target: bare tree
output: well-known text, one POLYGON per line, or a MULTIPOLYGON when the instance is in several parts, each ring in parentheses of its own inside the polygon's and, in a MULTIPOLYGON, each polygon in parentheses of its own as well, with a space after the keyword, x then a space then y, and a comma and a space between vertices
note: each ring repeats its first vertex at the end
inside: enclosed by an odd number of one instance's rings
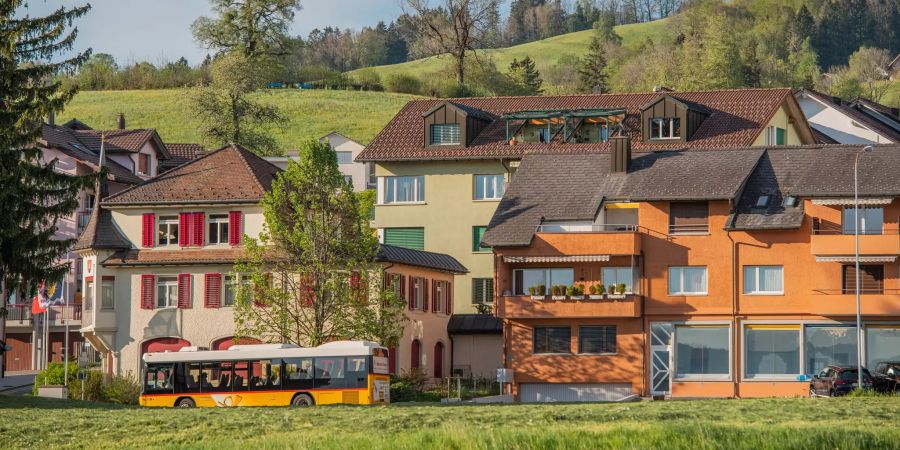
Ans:
POLYGON ((476 50, 482 46, 484 38, 490 30, 491 22, 491 13, 496 10, 498 0, 437 0, 433 2, 429 0, 404 0, 404 8, 412 18, 425 47, 434 54, 450 54, 454 60, 457 82, 462 85, 465 80, 465 59, 470 54, 475 54, 476 50))

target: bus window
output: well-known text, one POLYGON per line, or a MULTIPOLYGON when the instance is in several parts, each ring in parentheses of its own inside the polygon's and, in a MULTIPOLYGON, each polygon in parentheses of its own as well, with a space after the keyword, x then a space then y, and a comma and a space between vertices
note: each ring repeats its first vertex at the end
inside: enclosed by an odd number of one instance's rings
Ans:
POLYGON ((233 363, 233 380, 232 385, 233 391, 244 391, 248 390, 249 381, 250 379, 247 361, 238 361, 233 363))
POLYGON ((315 388, 333 388, 344 387, 344 357, 322 357, 320 358, 315 358, 315 388))
POLYGON ((368 357, 364 356, 357 357, 347 357, 347 379, 345 388, 364 388, 368 386, 368 374, 367 363, 368 357))
POLYGON ((250 387, 251 390, 268 390, 280 388, 281 383, 280 370, 280 360, 262 360, 260 361, 253 361, 251 365, 252 369, 250 387))
POLYGON ((176 393, 193 393, 199 391, 199 384, 201 369, 200 363, 179 363, 177 368, 176 383, 176 393))
POLYGON ((174 368, 170 363, 165 365, 148 365, 145 373, 143 393, 169 393, 173 392, 174 384, 174 368))
POLYGON ((287 358, 283 360, 283 385, 285 389, 310 389, 314 387, 313 382, 313 362, 312 358, 287 358))
POLYGON ((204 362, 202 366, 199 383, 202 392, 215 392, 230 391, 232 362, 204 362))

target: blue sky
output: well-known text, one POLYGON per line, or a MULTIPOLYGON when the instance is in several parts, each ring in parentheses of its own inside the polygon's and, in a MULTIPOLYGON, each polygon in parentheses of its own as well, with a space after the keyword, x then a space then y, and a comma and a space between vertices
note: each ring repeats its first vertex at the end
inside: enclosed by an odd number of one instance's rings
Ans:
MULTIPOLYGON (((76 48, 91 47, 95 53, 111 53, 120 65, 133 61, 149 61, 154 63, 186 57, 192 65, 200 62, 207 52, 193 40, 189 27, 198 16, 211 14, 208 0, 30 0, 27 13, 36 16, 42 15, 63 5, 68 6, 80 5, 89 2, 93 8, 86 16, 76 22, 79 32, 76 48)), ((387 22, 401 14, 400 0, 304 0, 302 9, 296 16, 292 29, 293 34, 307 35, 312 29, 331 25, 358 30, 364 26, 373 25, 380 20, 387 22)))

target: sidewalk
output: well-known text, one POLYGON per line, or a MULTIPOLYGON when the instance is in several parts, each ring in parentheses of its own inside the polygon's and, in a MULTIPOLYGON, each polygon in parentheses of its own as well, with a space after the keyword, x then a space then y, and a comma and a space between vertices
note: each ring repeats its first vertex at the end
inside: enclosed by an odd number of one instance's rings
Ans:
POLYGON ((21 371, 19 372, 7 372, 5 378, 0 379, 0 394, 7 395, 20 395, 31 391, 31 387, 34 382, 34 378, 38 371, 21 371))

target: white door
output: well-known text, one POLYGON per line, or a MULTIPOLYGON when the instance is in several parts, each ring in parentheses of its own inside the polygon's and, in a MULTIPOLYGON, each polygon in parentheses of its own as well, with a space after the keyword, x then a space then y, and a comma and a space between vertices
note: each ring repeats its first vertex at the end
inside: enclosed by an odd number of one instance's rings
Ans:
POLYGON ((651 357, 650 371, 651 391, 651 395, 669 395, 671 392, 671 373, 672 343, 674 326, 670 323, 658 323, 651 323, 651 345, 650 349, 651 357))

